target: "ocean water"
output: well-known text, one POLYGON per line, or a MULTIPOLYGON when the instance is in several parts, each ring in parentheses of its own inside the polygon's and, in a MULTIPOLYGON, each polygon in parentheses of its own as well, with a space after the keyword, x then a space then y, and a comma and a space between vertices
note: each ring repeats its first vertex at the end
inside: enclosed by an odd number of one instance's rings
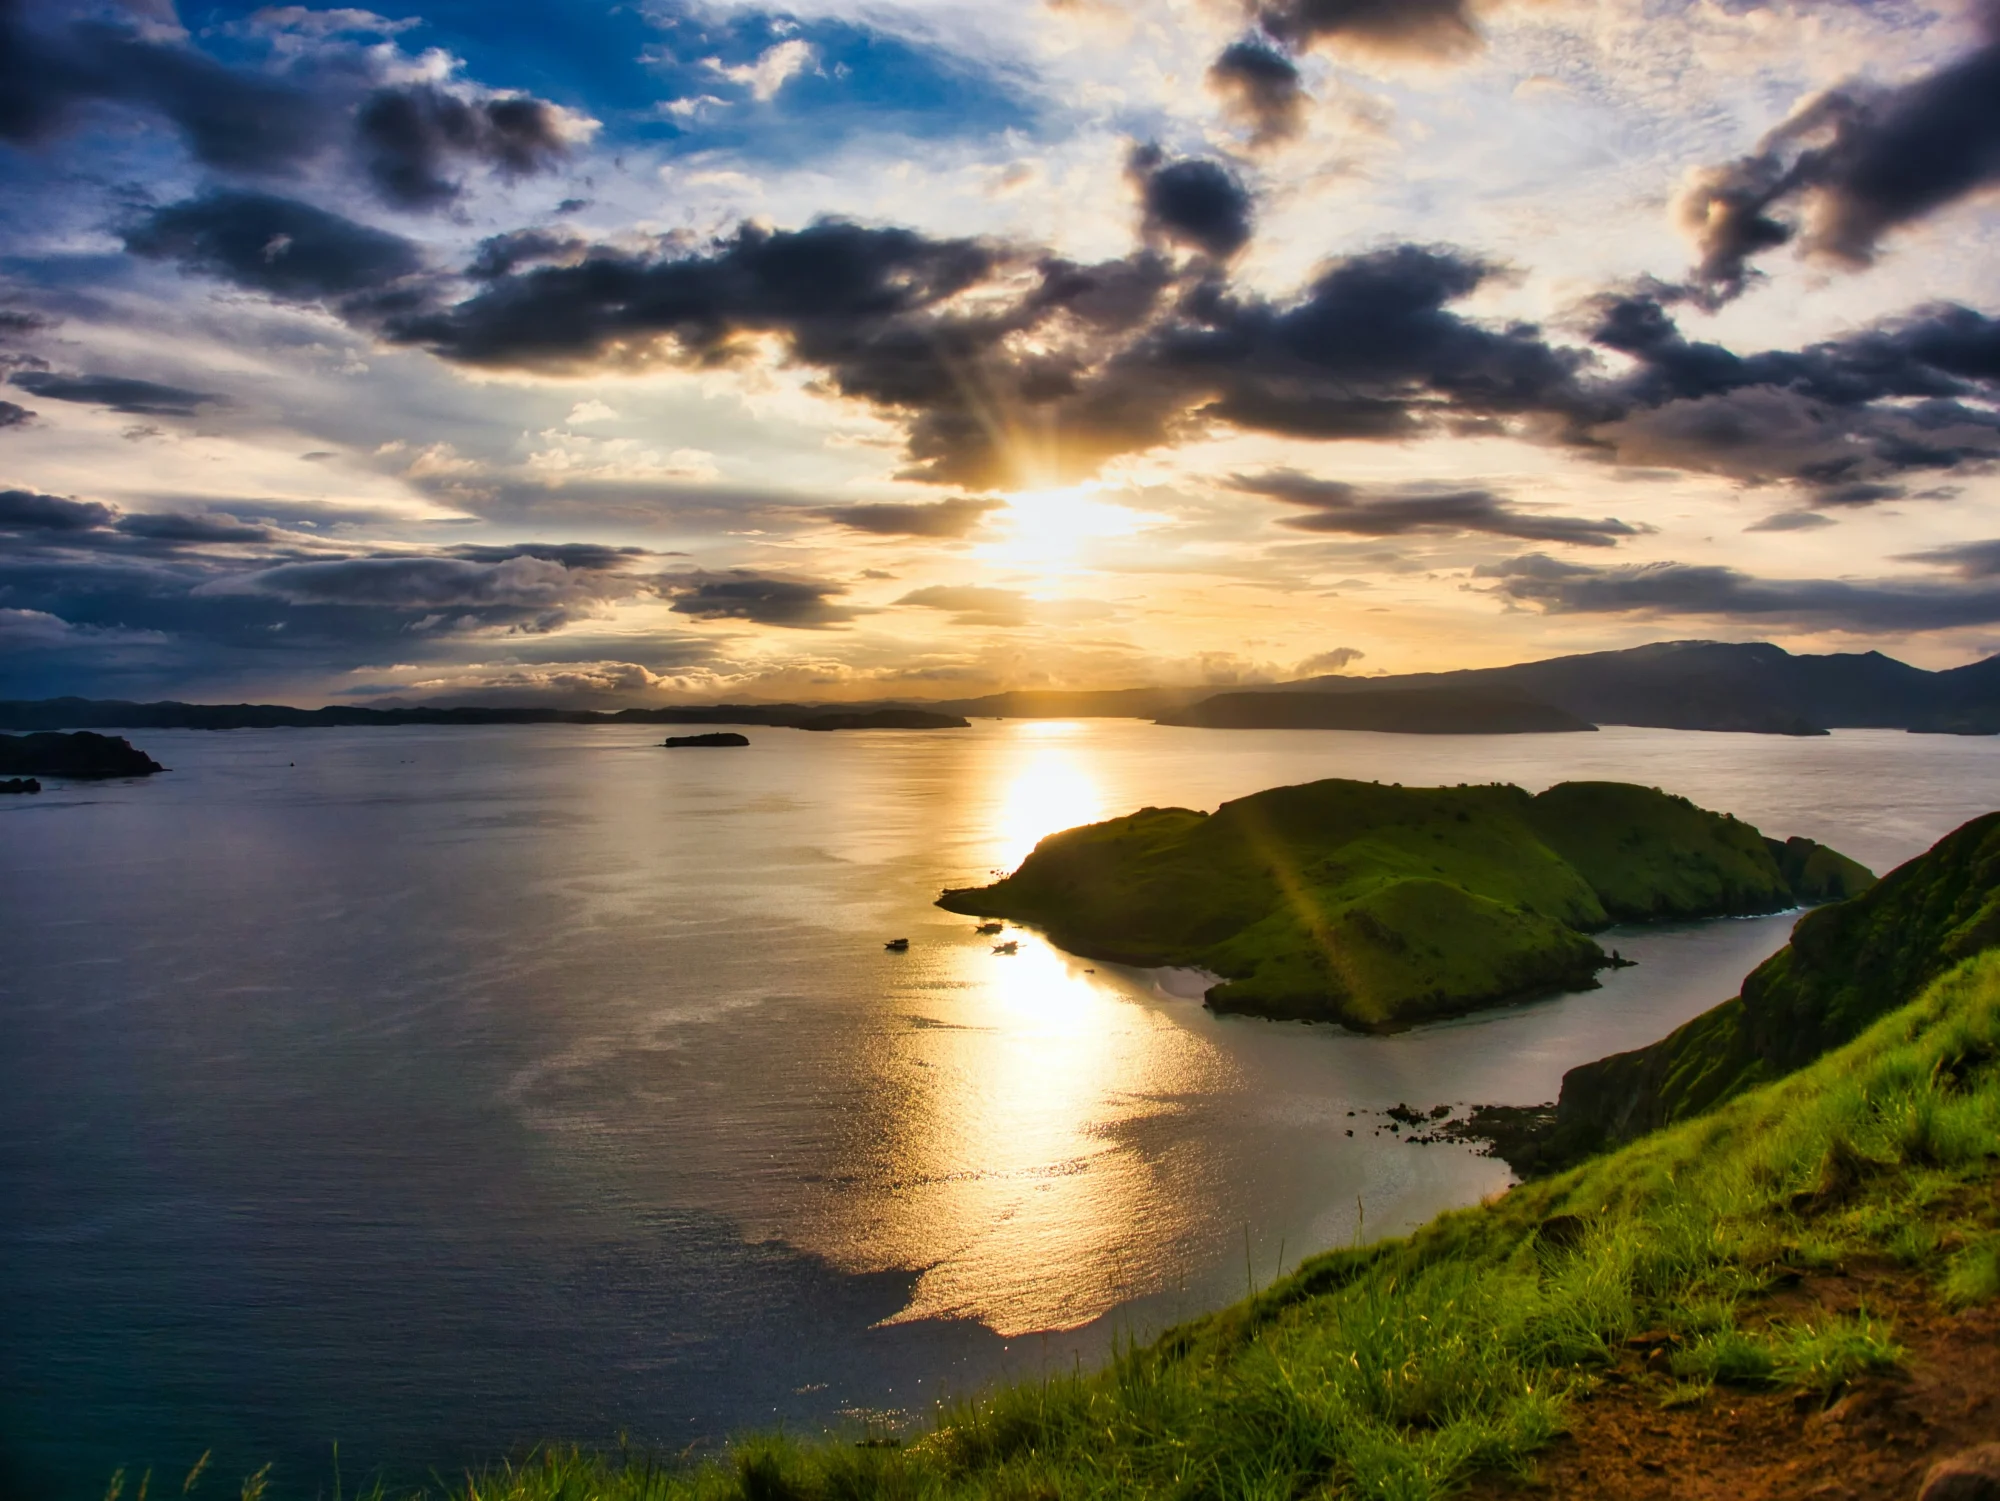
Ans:
POLYGON ((1720 999, 1788 934, 1789 916, 1613 934, 1637 965, 1592 991, 1385 1038, 1207 1014, 1187 978, 1090 965, 1023 931, 1011 957, 931 900, 1013 866, 1046 832, 1153 803, 1207 807, 1263 787, 1335 774, 1416 784, 1610 777, 1662 786, 1781 834, 1812 834, 1884 871, 2000 799, 2000 743, 1869 731, 1808 740, 1613 729, 1593 735, 1421 738, 1326 732, 1205 732, 1128 722, 1010 722, 928 734, 751 731, 748 750, 665 752, 647 728, 561 727, 134 734, 172 774, 0 800, 0 1495, 96 1498, 116 1466, 177 1478, 206 1449, 228 1481, 270 1461, 277 1494, 330 1491, 336 1442, 345 1476, 447 1473, 547 1438, 684 1450, 753 1426, 894 1423, 992 1381, 1097 1360, 1112 1342, 1223 1303, 1317 1250, 1399 1230, 1507 1186, 1505 1166, 1456 1146, 1411 1147, 1380 1128, 1389 1104, 1552 1099, 1567 1066, 1652 1039, 1720 999))

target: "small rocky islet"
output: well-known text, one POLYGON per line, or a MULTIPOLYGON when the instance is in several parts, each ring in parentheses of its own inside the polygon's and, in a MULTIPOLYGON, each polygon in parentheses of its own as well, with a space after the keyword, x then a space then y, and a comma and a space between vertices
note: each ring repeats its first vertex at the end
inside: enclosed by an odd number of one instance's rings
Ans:
POLYGON ((1069 952, 1111 962, 1197 967, 1223 977, 1205 995, 1211 1009, 1383 1031, 1555 992, 1587 988, 1613 960, 1589 935, 1614 924, 1763 914, 1857 895, 1875 881, 1867 868, 1810 839, 1774 840, 1745 822, 1653 788, 1610 782, 1564 782, 1536 796, 1510 784, 1420 788, 1334 779, 1268 790, 1224 804, 1214 814, 1158 807, 1051 835, 1009 876, 986 887, 947 890, 937 904, 954 912, 1032 924, 1069 952))

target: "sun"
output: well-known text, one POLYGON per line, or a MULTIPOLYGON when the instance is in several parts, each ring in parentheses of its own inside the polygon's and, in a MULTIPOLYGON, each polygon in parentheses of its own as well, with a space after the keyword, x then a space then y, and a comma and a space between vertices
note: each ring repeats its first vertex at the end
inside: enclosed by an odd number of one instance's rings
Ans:
POLYGON ((1081 567, 1092 544, 1135 534, 1145 526, 1145 518, 1131 510, 1094 498, 1100 487, 1093 481, 1070 487, 1021 491, 1006 496, 1006 509, 997 519, 997 537, 976 551, 985 561, 1048 576, 1070 573, 1081 567))

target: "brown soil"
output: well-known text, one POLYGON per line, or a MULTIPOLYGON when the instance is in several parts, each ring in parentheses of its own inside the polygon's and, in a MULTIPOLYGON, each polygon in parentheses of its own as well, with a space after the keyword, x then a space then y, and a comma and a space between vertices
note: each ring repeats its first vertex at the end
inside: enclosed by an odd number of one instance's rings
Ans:
POLYGON ((1869 1379, 1829 1399, 1714 1387, 1693 1406, 1662 1408, 1675 1383, 1666 1372, 1665 1335, 1640 1338, 1592 1392, 1573 1401, 1568 1434, 1540 1455, 1532 1479, 1484 1479, 1469 1492, 1480 1501, 1527 1501, 1547 1497, 1618 1501, 1912 1501, 1930 1464, 1964 1447, 2000 1440, 2000 1308, 1990 1306, 1955 1315, 1940 1308, 1930 1287, 1894 1265, 1851 1265, 1834 1274, 1810 1276, 1767 1299, 1762 1311, 1772 1318, 1808 1319, 1823 1310, 1889 1320, 1908 1355, 1904 1368, 1892 1376, 1869 1379))

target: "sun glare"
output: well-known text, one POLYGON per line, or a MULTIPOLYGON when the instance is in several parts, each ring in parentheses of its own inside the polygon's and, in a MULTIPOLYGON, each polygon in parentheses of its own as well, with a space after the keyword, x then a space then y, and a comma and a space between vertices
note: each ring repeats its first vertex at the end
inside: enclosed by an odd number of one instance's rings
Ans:
POLYGON ((1105 815, 1103 792, 1076 755, 1057 744, 1041 744, 1023 755, 1002 797, 996 829, 998 848, 995 867, 1012 872, 1042 838, 1057 831, 1101 820, 1105 815))
POLYGON ((1007 510, 999 517, 999 538, 977 550, 986 561, 1049 575, 1065 573, 1080 566, 1091 543, 1129 536, 1143 529, 1146 519, 1132 510, 1093 498, 1098 485, 1089 483, 1072 487, 1019 492, 1007 497, 1007 510))

